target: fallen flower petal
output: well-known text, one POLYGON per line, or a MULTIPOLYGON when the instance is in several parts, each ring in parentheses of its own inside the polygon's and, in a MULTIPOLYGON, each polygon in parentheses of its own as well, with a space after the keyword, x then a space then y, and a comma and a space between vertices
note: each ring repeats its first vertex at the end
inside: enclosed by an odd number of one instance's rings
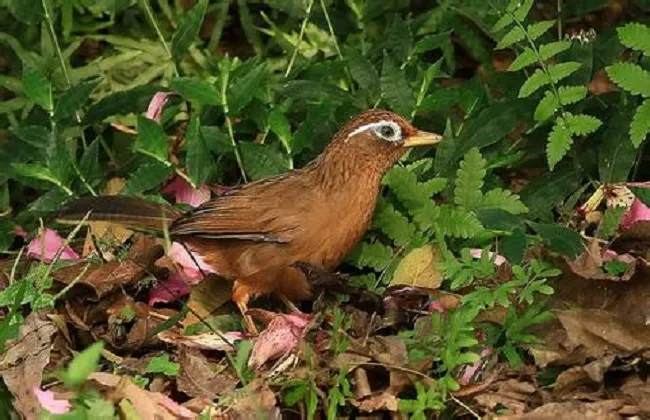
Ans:
POLYGON ((29 235, 27 233, 21 226, 17 225, 16 225, 13 230, 12 233, 14 236, 25 238, 29 235))
POLYGON ((64 414, 69 412, 71 408, 71 405, 69 401, 64 399, 56 399, 54 392, 50 391, 43 391, 38 387, 34 387, 33 391, 38 401, 42 408, 53 414, 64 414))
POLYGON ((157 92, 152 98, 149 104, 147 111, 145 115, 148 118, 157 122, 160 122, 162 112, 165 106, 169 99, 169 97, 174 94, 170 92, 157 92))
MULTIPOLYGON (((504 257, 498 254, 494 257, 495 253, 491 252, 487 252, 490 259, 494 258, 494 260, 495 265, 499 266, 503 264, 507 261, 504 257)), ((479 260, 482 256, 482 250, 477 248, 475 248, 470 250, 470 255, 474 258, 479 260)))
POLYGON ((177 176, 168 184, 163 188, 163 192, 173 194, 176 203, 187 204, 193 207, 197 207, 209 200, 211 194, 209 188, 204 185, 199 186, 199 188, 194 188, 191 184, 181 177, 177 176))
POLYGON ((148 304, 152 306, 157 303, 161 303, 174 302, 190 293, 191 289, 189 285, 179 273, 173 273, 167 280, 159 283, 150 290, 148 304))
MULTIPOLYGON (((35 238, 28 244, 27 253, 28 257, 40 260, 46 263, 51 263, 59 250, 59 249, 63 247, 65 242, 63 238, 54 230, 47 228, 40 235, 35 238)), ((71 247, 65 246, 59 256, 59 260, 77 260, 81 258, 71 247)))
POLYGON ((266 362, 281 357, 295 349, 304 330, 312 316, 306 315, 289 315, 279 314, 272 319, 268 326, 259 336, 255 341, 248 364, 251 369, 258 369, 266 362))
POLYGON ((205 262, 202 256, 194 252, 190 253, 183 245, 175 241, 170 248, 169 256, 174 263, 182 267, 185 278, 191 284, 197 284, 203 277, 202 273, 216 273, 216 271, 209 265, 205 262))
POLYGON ((476 361, 473 365, 465 367, 465 368, 461 377, 458 381, 460 385, 465 386, 469 385, 472 381, 477 373, 485 364, 485 360, 493 351, 489 348, 484 348, 480 354, 480 359, 476 361))
POLYGON ((650 220, 650 209, 637 198, 636 197, 631 206, 626 213, 623 218, 620 225, 620 229, 623 231, 629 230, 635 223, 642 221, 646 221, 650 220))

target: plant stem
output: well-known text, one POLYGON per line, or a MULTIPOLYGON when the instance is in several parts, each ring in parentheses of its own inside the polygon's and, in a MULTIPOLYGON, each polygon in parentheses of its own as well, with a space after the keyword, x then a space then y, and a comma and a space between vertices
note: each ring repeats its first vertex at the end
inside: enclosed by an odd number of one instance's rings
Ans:
POLYGON ((301 43, 304 36, 304 33, 306 29, 306 26, 310 18, 314 3, 314 0, 310 0, 306 12, 306 16, 302 22, 298 40, 291 57, 287 68, 284 75, 285 78, 289 76, 294 63, 301 43))
POLYGON ((558 24, 558 41, 561 41, 563 32, 562 29, 562 1, 564 0, 557 0, 557 4, 558 24))
MULTIPOLYGON (((248 182, 244 168, 242 159, 238 149, 234 134, 232 123, 229 113, 229 107, 227 97, 227 89, 229 80, 230 68, 228 67, 227 71, 222 72, 221 83, 221 93, 226 125, 229 137, 242 178, 244 182, 248 182)), ((228 66, 231 66, 228 61, 228 66)))
MULTIPOLYGON (((337 39, 329 14, 326 7, 325 0, 320 0, 320 4, 327 23, 329 32, 333 39, 335 48, 338 56, 341 61, 345 61, 337 39)), ((346 62, 345 70, 346 76, 348 79, 350 90, 353 91, 353 80, 349 69, 346 62)))
POLYGON ((179 75, 178 69, 177 67, 170 49, 167 43, 153 14, 153 12, 149 3, 149 0, 141 0, 141 4, 144 9, 148 19, 153 27, 159 40, 172 63, 175 76, 179 75))

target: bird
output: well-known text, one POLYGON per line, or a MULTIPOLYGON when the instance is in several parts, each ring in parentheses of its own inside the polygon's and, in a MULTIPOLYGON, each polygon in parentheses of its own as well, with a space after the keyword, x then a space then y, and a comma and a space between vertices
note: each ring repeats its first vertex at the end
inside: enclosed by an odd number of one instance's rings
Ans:
POLYGON ((275 295, 292 309, 298 310, 293 303, 308 299, 312 296, 305 274, 296 264, 303 263, 328 271, 334 270, 361 240, 371 224, 374 211, 381 193, 381 181, 386 172, 412 147, 434 145, 442 141, 441 135, 420 130, 400 115, 386 110, 374 109, 355 115, 334 134, 330 142, 318 156, 304 167, 258 181, 243 184, 184 213, 170 205, 151 202, 135 196, 104 196, 75 198, 64 206, 57 219, 64 223, 77 223, 82 220, 118 223, 132 229, 160 234, 167 233, 172 240, 180 242, 190 251, 200 256, 218 275, 233 280, 232 299, 242 313, 245 328, 253 335, 258 331, 247 312, 250 301, 262 295, 275 295))

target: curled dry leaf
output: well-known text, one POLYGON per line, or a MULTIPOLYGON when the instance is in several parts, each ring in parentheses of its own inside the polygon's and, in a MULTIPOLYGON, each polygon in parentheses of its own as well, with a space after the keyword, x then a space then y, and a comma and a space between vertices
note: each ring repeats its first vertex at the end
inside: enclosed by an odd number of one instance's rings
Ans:
POLYGON ((256 338, 248 364, 251 369, 259 369, 266 361, 274 360, 294 350, 297 346, 305 328, 309 323, 311 316, 306 314, 294 315, 277 314, 270 322, 265 330, 256 338))
POLYGON ((217 374, 217 367, 210 363, 202 353, 196 349, 182 348, 179 353, 178 361, 180 365, 180 369, 177 379, 177 383, 178 389, 191 397, 204 397, 213 400, 219 396, 229 394, 233 392, 240 380, 228 370, 223 370, 217 374))
POLYGON ((55 324, 48 320, 43 319, 38 313, 31 313, 20 328, 19 337, 8 343, 5 353, 0 356, 0 374, 5 384, 15 399, 14 406, 18 412, 28 419, 38 418, 38 414, 41 410, 41 405, 34 391, 35 388, 40 388, 44 370, 50 361, 53 338, 57 331, 55 324))
POLYGON ((525 414, 500 416, 499 419, 504 420, 527 420, 550 419, 572 419, 595 420, 618 420, 622 418, 618 411, 625 407, 624 401, 620 400, 607 400, 595 402, 579 402, 551 403, 545 404, 525 414))
MULTIPOLYGON (((93 291, 95 300, 98 300, 117 289, 135 284, 144 276, 145 272, 143 268, 133 260, 126 260, 122 262, 114 261, 102 264, 92 264, 76 285, 75 287, 84 286, 89 288, 93 291)), ((53 272, 53 278, 60 283, 68 284, 75 280, 85 269, 85 264, 77 264, 77 265, 66 267, 53 272)))
POLYGON ((579 257, 574 260, 570 260, 564 256, 564 258, 570 270, 577 275, 583 278, 591 280, 629 281, 636 272, 636 259, 630 256, 619 255, 613 251, 602 249, 598 240, 594 239, 589 244, 587 248, 579 257), (624 262, 628 264, 626 271, 620 276, 613 275, 607 272, 605 266, 607 262, 614 260, 624 262))
POLYGON ((280 409, 276 406, 277 401, 274 393, 263 380, 256 379, 251 381, 240 396, 228 410, 229 418, 235 420, 259 419, 273 420, 281 418, 280 409))
POLYGON ((157 334, 160 340, 174 345, 204 350, 230 351, 234 350, 233 343, 244 338, 242 332, 226 332, 221 334, 209 333, 203 333, 195 335, 185 335, 172 329, 168 329, 157 334))
POLYGON ((354 399, 349 402, 361 412, 370 413, 380 411, 386 411, 397 412, 399 407, 399 399, 394 395, 387 392, 379 392, 381 393, 376 393, 363 398, 354 399))

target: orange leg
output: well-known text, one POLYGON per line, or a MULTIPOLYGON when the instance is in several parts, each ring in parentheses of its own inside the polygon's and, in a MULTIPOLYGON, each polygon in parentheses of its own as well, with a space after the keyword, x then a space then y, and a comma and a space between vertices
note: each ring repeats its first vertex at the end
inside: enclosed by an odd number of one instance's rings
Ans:
POLYGON ((243 321, 246 329, 251 335, 260 335, 251 316, 247 314, 248 310, 248 304, 250 300, 252 290, 241 282, 241 281, 236 280, 233 286, 232 299, 239 309, 243 317, 243 321))

